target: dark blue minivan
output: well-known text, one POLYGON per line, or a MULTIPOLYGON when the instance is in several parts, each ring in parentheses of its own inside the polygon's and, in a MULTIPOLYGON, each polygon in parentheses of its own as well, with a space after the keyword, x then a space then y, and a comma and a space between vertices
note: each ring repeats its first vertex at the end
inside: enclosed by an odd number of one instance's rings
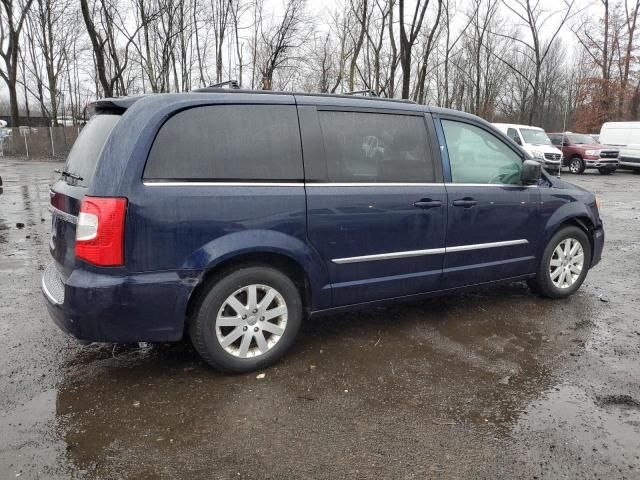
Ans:
POLYGON ((605 238, 597 198, 591 193, 546 174, 522 149, 485 121, 469 114, 402 101, 340 95, 320 95, 205 89, 198 92, 100 100, 93 105, 94 115, 75 143, 59 180, 51 188, 52 233, 50 247, 54 262, 44 272, 42 287, 52 319, 65 331, 83 341, 114 342, 175 342, 188 335, 199 353, 210 365, 227 372, 245 372, 265 367, 281 357, 294 341, 303 319, 323 313, 395 300, 408 300, 496 282, 526 280, 537 293, 554 299, 569 296, 580 287, 589 269, 599 262, 605 238))

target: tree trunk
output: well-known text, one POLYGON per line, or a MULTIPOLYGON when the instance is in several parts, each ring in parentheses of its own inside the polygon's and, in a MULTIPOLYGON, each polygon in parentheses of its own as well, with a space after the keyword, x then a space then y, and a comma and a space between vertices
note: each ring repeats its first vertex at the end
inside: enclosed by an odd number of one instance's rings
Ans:
POLYGON ((104 97, 113 97, 113 87, 107 78, 103 46, 103 42, 96 29, 91 17, 92 14, 89 9, 88 0, 80 0, 81 9, 83 17, 92 46, 94 56, 98 79, 103 91, 104 97))

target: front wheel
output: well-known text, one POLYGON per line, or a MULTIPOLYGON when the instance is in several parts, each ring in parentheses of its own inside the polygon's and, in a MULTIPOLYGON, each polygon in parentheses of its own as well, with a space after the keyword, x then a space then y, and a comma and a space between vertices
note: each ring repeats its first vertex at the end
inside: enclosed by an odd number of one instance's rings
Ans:
POLYGON ((569 169, 572 174, 581 174, 583 173, 585 169, 585 165, 582 159, 581 158, 576 156, 576 157, 571 158, 569 165, 569 169))
POLYGON ((549 298, 564 298, 571 295, 580 288, 590 267, 591 249, 590 241, 584 231, 574 226, 568 226, 563 228, 554 235, 546 246, 538 267, 536 277, 528 281, 529 285, 536 293, 549 298))
POLYGON ((193 345, 203 359, 213 367, 224 372, 239 373, 254 371, 269 366, 281 357, 292 345, 300 328, 303 310, 300 294, 291 279, 281 272, 266 266, 247 266, 232 272, 210 286, 190 322, 189 332, 193 345))

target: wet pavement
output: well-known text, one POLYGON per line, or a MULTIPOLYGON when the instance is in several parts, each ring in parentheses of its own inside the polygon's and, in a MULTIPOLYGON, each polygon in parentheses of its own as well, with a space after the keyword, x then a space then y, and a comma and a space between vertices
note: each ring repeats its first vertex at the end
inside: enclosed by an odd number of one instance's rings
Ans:
POLYGON ((4 191, 0 196, 0 478, 256 478, 592 478, 640 478, 640 176, 622 171, 610 176, 590 174, 565 177, 601 195, 607 238, 603 260, 589 275, 583 288, 569 300, 551 301, 534 297, 522 283, 442 298, 328 317, 304 324, 297 346, 261 379, 257 375, 225 376, 206 367, 187 344, 80 346, 60 332, 48 318, 40 292, 40 274, 47 263, 50 217, 47 211, 48 185, 58 164, 0 160, 4 191))

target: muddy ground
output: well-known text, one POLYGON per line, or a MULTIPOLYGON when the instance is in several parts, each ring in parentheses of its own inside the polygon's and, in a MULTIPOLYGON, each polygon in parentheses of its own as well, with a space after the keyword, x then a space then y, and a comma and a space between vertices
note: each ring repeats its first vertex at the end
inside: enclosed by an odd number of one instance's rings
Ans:
POLYGON ((273 478, 505 478, 640 478, 640 176, 621 171, 609 177, 590 173, 569 179, 601 195, 607 239, 603 260, 589 275, 580 292, 566 301, 548 301, 533 296, 522 283, 466 294, 324 318, 304 325, 296 348, 259 380, 256 375, 224 376, 206 367, 188 345, 120 346, 80 346, 57 329, 48 318, 40 291, 40 277, 48 257, 48 185, 58 164, 3 160, 0 165, 4 185, 0 200, 0 478, 245 478, 260 479, 273 478))

